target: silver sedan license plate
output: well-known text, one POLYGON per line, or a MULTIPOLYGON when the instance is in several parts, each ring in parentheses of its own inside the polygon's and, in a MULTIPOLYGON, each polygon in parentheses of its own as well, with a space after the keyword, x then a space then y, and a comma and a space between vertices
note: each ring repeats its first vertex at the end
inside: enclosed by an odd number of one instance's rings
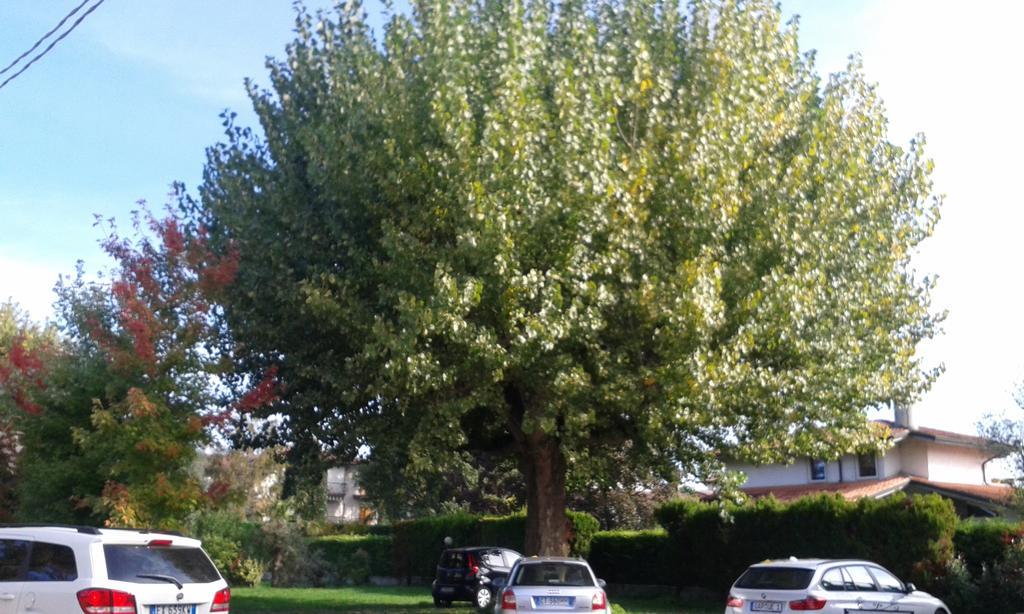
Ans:
POLYGON ((537 605, 542 606, 571 606, 573 600, 571 597, 555 596, 540 596, 536 598, 537 600, 537 605))
POLYGON ((149 614, 195 614, 196 610, 196 606, 193 604, 170 604, 166 605, 158 605, 150 606, 149 614))
POLYGON ((782 612, 782 602, 772 601, 751 601, 750 608, 752 612, 782 612))

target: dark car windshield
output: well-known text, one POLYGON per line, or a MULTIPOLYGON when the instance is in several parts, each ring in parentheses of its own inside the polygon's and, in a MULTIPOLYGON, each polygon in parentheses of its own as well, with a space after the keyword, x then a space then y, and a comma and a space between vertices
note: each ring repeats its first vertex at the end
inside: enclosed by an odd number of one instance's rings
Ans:
POLYGON ((562 562, 553 562, 549 563, 533 563, 520 566, 512 584, 518 586, 566 586, 575 587, 594 586, 593 580, 586 566, 578 564, 562 562))
POLYGON ((790 567, 751 567, 736 581, 736 588, 774 590, 795 590, 807 588, 815 572, 810 569, 790 567))
POLYGON ((139 583, 160 583, 164 581, 151 577, 138 577, 142 575, 172 577, 182 584, 193 583, 207 583, 219 580, 220 576, 215 567, 201 549, 193 547, 152 547, 145 545, 123 545, 109 544, 104 546, 104 550, 109 580, 114 580, 139 583))

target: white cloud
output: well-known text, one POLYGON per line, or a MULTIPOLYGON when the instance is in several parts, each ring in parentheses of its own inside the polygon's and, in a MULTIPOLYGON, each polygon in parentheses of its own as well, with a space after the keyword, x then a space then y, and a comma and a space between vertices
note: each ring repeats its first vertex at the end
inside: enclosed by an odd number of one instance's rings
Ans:
POLYGON ((55 284, 62 271, 60 266, 45 263, 36 258, 22 258, 4 251, 0 251, 0 302, 14 301, 36 321, 41 322, 53 317, 52 303, 55 297, 53 290, 55 284))

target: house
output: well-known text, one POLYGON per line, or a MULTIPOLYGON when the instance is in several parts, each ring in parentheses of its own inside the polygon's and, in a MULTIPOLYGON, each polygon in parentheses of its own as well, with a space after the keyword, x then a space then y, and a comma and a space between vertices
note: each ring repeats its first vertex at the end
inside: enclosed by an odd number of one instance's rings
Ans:
POLYGON ((839 493, 849 501, 865 497, 882 498, 901 491, 909 493, 936 493, 953 501, 957 512, 962 517, 985 517, 1005 514, 1013 490, 1007 485, 993 482, 990 475, 992 461, 1004 457, 1007 453, 990 440, 975 436, 918 426, 910 409, 896 409, 893 421, 877 420, 890 428, 892 447, 883 454, 845 454, 838 459, 808 458, 792 464, 756 465, 736 462, 728 463, 729 469, 742 471, 748 478, 740 490, 753 497, 772 495, 783 501, 821 492, 839 493))
POLYGON ((327 504, 326 509, 326 519, 331 522, 340 523, 349 523, 376 524, 376 515, 373 509, 365 499, 366 495, 365 490, 359 485, 358 476, 359 470, 357 464, 349 464, 328 469, 326 475, 327 504))

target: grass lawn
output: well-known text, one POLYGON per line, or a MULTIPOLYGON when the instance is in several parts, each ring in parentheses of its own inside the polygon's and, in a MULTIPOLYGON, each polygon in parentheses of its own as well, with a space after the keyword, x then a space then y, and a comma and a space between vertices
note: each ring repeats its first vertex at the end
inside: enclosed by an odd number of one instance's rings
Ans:
MULTIPOLYGON (((231 614, 293 614, 377 613, 392 612, 403 614, 439 614, 433 606, 429 591, 426 587, 357 587, 326 589, 292 589, 260 587, 232 589, 231 614)), ((724 607, 711 604, 684 604, 664 599, 633 599, 611 600, 630 614, 648 613, 655 614, 669 613, 680 614, 719 614, 724 607)), ((454 614, 475 614, 475 610, 467 606, 445 610, 454 614)))

